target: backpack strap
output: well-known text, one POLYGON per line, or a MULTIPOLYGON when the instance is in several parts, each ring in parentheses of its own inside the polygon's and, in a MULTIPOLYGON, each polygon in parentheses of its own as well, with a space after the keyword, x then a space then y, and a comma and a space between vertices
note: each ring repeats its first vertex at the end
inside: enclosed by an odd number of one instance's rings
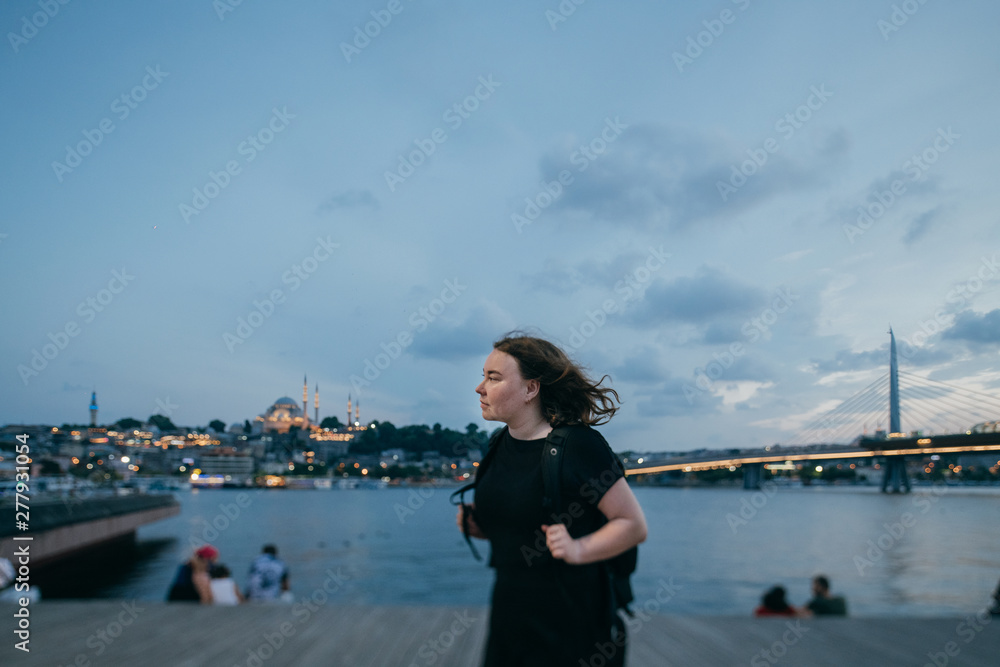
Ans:
POLYGON ((543 483, 543 508, 546 518, 551 518, 554 522, 562 509, 561 484, 562 463, 565 450, 565 443, 569 427, 561 426, 552 429, 547 436, 542 452, 541 463, 543 483))
POLYGON ((464 493, 474 491, 486 468, 496 455, 497 444, 507 429, 506 425, 502 430, 496 433, 489 441, 487 450, 476 471, 474 481, 461 487, 450 495, 450 502, 455 506, 461 505, 463 509, 463 523, 462 527, 463 535, 474 557, 478 561, 482 560, 469 534, 468 521, 470 516, 475 520, 475 509, 464 501, 464 493))

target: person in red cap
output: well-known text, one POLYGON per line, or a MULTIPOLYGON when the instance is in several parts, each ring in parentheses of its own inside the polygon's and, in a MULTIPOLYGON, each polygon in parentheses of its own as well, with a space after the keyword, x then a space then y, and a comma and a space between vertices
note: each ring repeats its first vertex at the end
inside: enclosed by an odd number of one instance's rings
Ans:
POLYGON ((219 553, 217 549, 211 545, 206 544, 196 550, 192 558, 180 566, 167 596, 167 601, 182 601, 199 602, 203 604, 212 604, 212 598, 209 571, 213 563, 218 559, 219 553))

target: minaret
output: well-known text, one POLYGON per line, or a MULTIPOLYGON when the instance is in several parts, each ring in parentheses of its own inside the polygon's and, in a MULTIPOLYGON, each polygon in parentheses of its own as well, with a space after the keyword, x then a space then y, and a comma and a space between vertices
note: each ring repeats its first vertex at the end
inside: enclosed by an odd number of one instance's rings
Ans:
POLYGON ((360 398, 356 401, 355 408, 355 423, 359 425, 360 425, 359 415, 360 405, 360 398))
POLYGON ((304 374, 303 395, 302 413, 303 417, 303 428, 308 424, 308 401, 307 382, 307 378, 304 374))
POLYGON ((319 413, 319 399, 318 382, 314 392, 314 406, 315 414, 314 423, 318 426, 320 422, 318 415, 319 413))
POLYGON ((352 424, 351 419, 351 413, 352 407, 351 396, 349 392, 348 402, 347 419, 345 426, 349 428, 352 424))
POLYGON ((91 404, 89 409, 90 411, 90 425, 92 429, 96 429, 97 425, 98 406, 96 396, 96 390, 92 392, 91 404))
POLYGON ((898 371, 896 345, 894 335, 890 326, 890 394, 889 417, 889 433, 901 433, 898 376, 898 371))

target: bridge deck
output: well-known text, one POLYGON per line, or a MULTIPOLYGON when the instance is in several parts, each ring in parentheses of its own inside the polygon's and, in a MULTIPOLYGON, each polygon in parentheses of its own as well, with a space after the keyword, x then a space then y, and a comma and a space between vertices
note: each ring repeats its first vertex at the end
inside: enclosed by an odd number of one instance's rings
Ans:
MULTIPOLYGON (((487 629, 488 611, 482 608, 436 607, 359 607, 326 605, 310 610, 305 607, 248 605, 233 608, 144 602, 100 601, 80 602, 44 601, 32 606, 30 655, 14 649, 11 617, 3 611, 0 665, 137 665, 274 667, 279 665, 410 666, 472 667, 477 665, 487 629)), ((651 616, 641 621, 631 634, 628 664, 632 667, 675 665, 902 665, 942 664, 995 667, 1000 649, 1000 621, 972 625, 958 618, 936 619, 802 619, 798 621, 728 617, 651 616)))

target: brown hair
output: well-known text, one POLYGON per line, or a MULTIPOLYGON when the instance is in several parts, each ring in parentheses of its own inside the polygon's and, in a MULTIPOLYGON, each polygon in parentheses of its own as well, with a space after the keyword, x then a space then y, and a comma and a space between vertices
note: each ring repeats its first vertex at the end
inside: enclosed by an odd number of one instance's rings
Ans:
POLYGON ((596 383, 557 346, 546 340, 516 332, 510 332, 494 343, 493 348, 510 355, 517 361, 522 377, 526 380, 537 380, 540 384, 540 397, 543 416, 553 426, 578 423, 597 425, 605 423, 617 412, 616 400, 620 404, 620 398, 613 388, 600 386, 608 376, 604 376, 596 383))

